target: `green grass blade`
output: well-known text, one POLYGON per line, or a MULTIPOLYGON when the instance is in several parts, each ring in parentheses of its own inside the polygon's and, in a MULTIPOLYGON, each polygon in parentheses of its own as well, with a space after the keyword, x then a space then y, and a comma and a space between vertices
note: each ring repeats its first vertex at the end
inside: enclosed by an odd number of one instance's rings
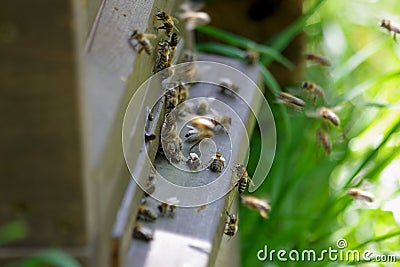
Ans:
POLYGON ((232 46, 216 43, 200 43, 195 45, 198 51, 202 52, 213 53, 223 55, 229 57, 236 58, 244 60, 245 58, 245 52, 242 50, 238 48, 232 46))
POLYGON ((301 32, 309 17, 311 17, 320 7, 326 0, 318 0, 307 12, 291 25, 280 33, 278 37, 272 42, 271 47, 279 51, 281 51, 287 47, 288 45, 299 32, 301 32))
POLYGON ((398 231, 394 231, 381 236, 374 237, 363 242, 352 248, 350 249, 355 250, 361 248, 369 244, 369 243, 376 242, 384 241, 384 240, 392 238, 400 235, 400 230, 396 230, 398 231))
POLYGON ((265 66, 260 64, 261 72, 261 73, 263 80, 266 85, 275 95, 279 94, 280 91, 281 93, 281 89, 278 83, 271 73, 265 66))
POLYGON ((255 42, 244 37, 233 34, 217 28, 210 26, 207 25, 203 26, 199 26, 195 29, 200 32, 212 36, 233 46, 240 47, 238 48, 253 50, 258 52, 267 59, 274 60, 278 62, 289 69, 293 69, 294 65, 286 58, 280 54, 277 50, 267 46, 258 44, 255 42))
POLYGON ((332 77, 333 81, 337 84, 349 75, 371 56, 382 49, 385 46, 389 43, 386 39, 383 43, 380 39, 379 41, 372 43, 368 45, 364 48, 360 50, 351 57, 339 68, 334 69, 332 73, 332 77))
POLYGON ((336 106, 349 101, 363 93, 370 88, 374 86, 376 86, 384 82, 386 82, 390 80, 395 79, 400 77, 400 70, 396 70, 385 75, 381 76, 378 78, 374 78, 364 82, 355 87, 351 90, 335 99, 331 105, 336 106))

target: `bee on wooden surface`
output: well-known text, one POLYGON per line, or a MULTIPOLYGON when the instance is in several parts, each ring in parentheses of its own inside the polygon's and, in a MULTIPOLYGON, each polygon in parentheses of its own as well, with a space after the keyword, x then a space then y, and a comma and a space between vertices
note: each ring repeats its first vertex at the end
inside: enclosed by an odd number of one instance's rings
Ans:
POLYGON ((232 118, 224 115, 220 115, 222 116, 217 116, 215 119, 218 123, 226 128, 232 124, 232 118))
POLYGON ((394 24, 389 20, 385 19, 383 19, 382 21, 381 19, 380 27, 387 29, 390 32, 388 33, 393 32, 393 38, 396 42, 396 34, 399 34, 400 32, 400 27, 394 24))
POLYGON ((299 111, 305 106, 305 102, 303 100, 288 93, 282 92, 280 92, 278 96, 278 102, 283 103, 299 111))
POLYGON ((179 104, 184 102, 189 96, 189 85, 185 84, 182 82, 178 82, 176 89, 177 89, 178 95, 178 102, 179 104))
POLYGON ((259 52, 258 52, 254 50, 247 50, 245 53, 245 60, 249 63, 247 64, 251 64, 251 65, 257 62, 258 62, 259 58, 260 57, 259 52))
POLYGON ((316 135, 316 136, 318 143, 322 145, 324 149, 325 156, 326 156, 330 153, 332 149, 332 145, 328 134, 327 132, 321 129, 318 129, 316 135))
POLYGON ((187 31, 188 30, 189 31, 193 30, 196 26, 200 25, 204 25, 210 23, 211 19, 209 15, 205 12, 201 12, 199 11, 202 7, 202 5, 196 5, 189 3, 184 3, 179 6, 184 11, 178 15, 179 19, 185 23, 187 31))
POLYGON ((242 196, 241 199, 242 204, 251 209, 258 210, 260 216, 266 219, 268 219, 268 213, 271 209, 271 207, 268 203, 267 200, 258 198, 251 196, 242 196))
POLYGON ((331 109, 325 107, 321 107, 317 109, 317 114, 322 118, 327 121, 328 121, 332 124, 337 127, 339 127, 340 123, 340 120, 337 114, 332 111, 331 109))
POLYGON ((196 153, 190 153, 188 158, 186 162, 188 166, 192 169, 196 169, 201 166, 201 161, 199 157, 196 153))
POLYGON ((155 174, 151 173, 153 174, 150 174, 146 181, 146 187, 144 191, 145 195, 145 197, 147 197, 152 194, 154 193, 155 189, 155 184, 154 182, 155 178, 155 174))
POLYGON ((206 209, 207 205, 203 205, 201 206, 198 208, 197 208, 196 212, 198 213, 205 209, 206 209))
POLYGON ((157 58, 153 69, 153 74, 154 74, 165 69, 169 67, 168 65, 170 54, 169 44, 167 42, 163 41, 158 44, 159 47, 158 50, 157 58))
POLYGON ((134 30, 134 31, 129 40, 129 41, 134 40, 138 41, 137 42, 136 44, 132 44, 132 45, 135 49, 137 45, 140 45, 141 46, 139 50, 138 49, 138 54, 139 54, 144 50, 149 55, 152 53, 153 49, 153 47, 149 39, 157 37, 153 34, 149 34, 141 32, 137 30, 134 30))
POLYGON ((320 65, 320 66, 327 67, 331 66, 331 64, 329 60, 321 55, 313 53, 308 53, 306 54, 305 55, 305 59, 320 65))
POLYGON ((368 192, 358 188, 350 188, 347 190, 347 194, 351 196, 355 199, 356 199, 369 202, 373 202, 373 198, 374 198, 372 194, 368 192))
POLYGON ((176 197, 173 197, 168 199, 164 202, 162 202, 158 205, 158 209, 161 215, 167 215, 167 213, 169 217, 173 217, 175 216, 175 212, 176 206, 179 202, 176 197))
POLYGON ((133 238, 145 241, 148 241, 146 242, 153 240, 153 234, 152 230, 146 227, 142 226, 142 224, 138 223, 134 226, 132 237, 133 235, 133 238))
POLYGON ((160 21, 164 24, 156 29, 164 29, 166 34, 169 38, 174 28, 177 32, 178 30, 175 25, 178 21, 177 19, 171 16, 165 12, 163 11, 157 11, 155 15, 155 19, 160 21))
POLYGON ((239 91, 239 86, 238 86, 229 79, 227 78, 221 78, 219 81, 219 86, 221 90, 222 93, 227 94, 228 92, 232 95, 235 95, 231 92, 238 93, 239 91))
POLYGON ((227 218, 225 224, 224 234, 228 235, 228 236, 232 237, 237 233, 238 227, 239 218, 238 215, 234 214, 230 214, 227 210, 226 212, 227 218))
POLYGON ((323 100, 325 97, 325 95, 323 89, 318 85, 314 83, 309 81, 306 81, 301 84, 301 88, 307 91, 311 98, 312 97, 315 105, 317 98, 317 96, 320 96, 323 100))
POLYGON ((235 182, 234 187, 237 187, 239 194, 241 194, 244 192, 246 188, 248 183, 251 182, 252 184, 252 181, 247 172, 246 168, 242 165, 236 164, 234 167, 234 173, 237 178, 238 176, 238 180, 235 182))
POLYGON ((168 66, 169 68, 172 64, 172 61, 174 57, 176 49, 177 46, 179 41, 178 34, 176 33, 172 33, 171 38, 170 36, 170 41, 168 42, 170 50, 170 54, 168 60, 168 66))
POLYGON ((204 115, 208 113, 210 109, 209 105, 207 101, 202 101, 204 100, 200 101, 199 101, 196 107, 196 114, 199 115, 204 115))
POLYGON ((221 152, 216 152, 214 156, 212 158, 212 163, 211 161, 210 169, 214 172, 221 172, 224 167, 226 161, 221 152))
POLYGON ((157 215, 155 211, 150 207, 147 206, 143 204, 139 206, 138 217, 138 219, 145 221, 152 222, 156 220, 158 216, 157 215))
POLYGON ((164 94, 165 98, 165 112, 167 116, 179 103, 179 98, 178 91, 174 88, 170 88, 166 90, 164 94))

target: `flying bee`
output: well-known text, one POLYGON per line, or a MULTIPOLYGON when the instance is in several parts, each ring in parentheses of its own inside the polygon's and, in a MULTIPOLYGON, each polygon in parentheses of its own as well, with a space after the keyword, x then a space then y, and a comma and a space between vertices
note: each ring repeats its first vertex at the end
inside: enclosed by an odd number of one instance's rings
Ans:
POLYGON ((204 25, 210 23, 211 19, 209 15, 205 12, 199 12, 200 8, 201 9, 202 5, 195 5, 188 3, 184 3, 179 6, 184 11, 178 15, 179 19, 185 23, 187 31, 188 30, 189 31, 193 30, 196 26, 200 25, 204 25))
POLYGON ((225 159, 222 154, 221 152, 216 152, 214 156, 212 157, 212 161, 210 167, 210 169, 214 172, 221 172, 224 167, 225 163, 225 159))
POLYGON ((176 197, 173 197, 168 199, 164 202, 162 202, 158 205, 158 209, 161 215, 165 215, 168 214, 170 218, 171 216, 172 218, 175 216, 175 212, 176 206, 179 202, 176 197))
POLYGON ((308 53, 304 55, 305 57, 305 59, 320 65, 320 66, 327 67, 331 66, 331 64, 329 60, 321 55, 313 53, 308 53))
POLYGON ((394 24, 389 20, 385 19, 383 19, 382 21, 381 19, 380 27, 387 29, 390 32, 388 33, 393 32, 393 38, 396 42, 396 34, 400 33, 400 27, 394 24))
POLYGON ((158 44, 158 52, 157 57, 153 70, 153 74, 154 74, 167 68, 169 66, 168 65, 170 54, 169 44, 167 42, 163 41, 158 44))
POLYGON ((165 112, 167 116, 178 104, 179 103, 178 92, 175 88, 170 88, 166 90, 164 96, 165 94, 165 112))
POLYGON ((138 219, 145 221, 152 222, 156 220, 158 216, 157 215, 155 211, 151 208, 143 204, 139 206, 138 217, 138 219))
POLYGON ((227 218, 225 224, 224 234, 228 235, 228 236, 232 237, 237 233, 238 227, 239 218, 238 215, 234 214, 230 214, 227 210, 226 212, 227 218))
POLYGON ((368 192, 358 188, 350 188, 347 190, 347 194, 351 196, 355 199, 356 199, 369 202, 373 202, 373 198, 374 198, 372 194, 368 192))
POLYGON ((167 14, 166 12, 162 11, 157 11, 155 15, 155 19, 160 21, 164 24, 163 25, 158 27, 158 29, 163 29, 168 37, 170 37, 171 34, 174 29, 177 31, 180 31, 176 28, 175 23, 179 22, 178 21, 177 19, 167 14))
POLYGON ((199 157, 196 153, 190 153, 188 158, 186 162, 187 164, 192 169, 196 169, 201 165, 201 161, 199 157))
POLYGON ((149 55, 152 53, 153 49, 153 47, 149 39, 157 37, 153 34, 149 34, 141 32, 135 29, 129 40, 130 41, 135 39, 137 42, 137 43, 132 45, 135 49, 137 45, 140 45, 141 46, 139 50, 138 49, 138 54, 139 54, 144 50, 149 55))
POLYGON ((265 218, 263 219, 268 219, 268 213, 271 209, 271 207, 268 203, 267 200, 261 199, 251 196, 242 196, 241 199, 242 204, 251 209, 258 210, 259 213, 261 217, 265 218))
POLYGON ((147 242, 153 240, 153 234, 152 230, 146 227, 142 226, 142 224, 138 223, 134 226, 132 237, 133 235, 133 238, 139 239, 147 242))
POLYGON ((332 149, 332 145, 328 134, 327 132, 321 129, 318 129, 316 135, 316 136, 318 143, 322 145, 324 149, 325 153, 325 157, 326 156, 330 153, 332 149))
POLYGON ((250 181, 252 184, 252 181, 247 172, 246 168, 242 165, 236 164, 234 168, 234 173, 237 178, 238 176, 238 180, 235 182, 234 187, 237 187, 238 189, 239 194, 242 194, 245 190, 247 186, 247 185, 250 181))
POLYGON ((317 109, 317 114, 322 118, 327 121, 328 121, 334 125, 334 126, 339 127, 340 123, 340 120, 337 114, 332 111, 331 109, 325 107, 321 107, 317 109))
POLYGON ((305 81, 301 84, 301 88, 307 91, 311 97, 313 97, 314 104, 316 103, 317 97, 318 96, 320 96, 323 100, 325 97, 325 95, 323 89, 318 85, 312 82, 308 81, 305 81))
POLYGON ((305 102, 301 99, 294 96, 288 93, 282 92, 280 92, 278 96, 278 102, 286 104, 288 106, 292 107, 298 111, 299 111, 305 106, 305 102))
POLYGON ((245 60, 249 63, 247 64, 251 64, 251 65, 255 63, 259 60, 260 54, 259 56, 259 52, 252 50, 247 50, 245 53, 245 60))
POLYGON ((239 87, 229 79, 227 78, 221 78, 219 81, 219 86, 221 90, 221 92, 227 94, 225 93, 230 92, 233 96, 232 92, 237 93, 239 92, 239 87))
POLYGON ((170 54, 168 60, 168 66, 169 68, 172 64, 172 61, 175 54, 176 48, 178 44, 179 40, 178 35, 177 33, 172 33, 171 38, 170 36, 170 41, 168 41, 170 52, 170 54))

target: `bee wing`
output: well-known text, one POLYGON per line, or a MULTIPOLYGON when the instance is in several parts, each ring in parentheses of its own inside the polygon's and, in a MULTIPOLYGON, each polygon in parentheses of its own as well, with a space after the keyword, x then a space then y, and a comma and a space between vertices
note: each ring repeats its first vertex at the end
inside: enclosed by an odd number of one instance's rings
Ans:
POLYGON ((305 113, 307 117, 315 118, 320 117, 317 111, 306 111, 305 113))
POLYGON ((156 38, 156 35, 151 33, 143 33, 143 35, 145 38, 152 39, 156 38))

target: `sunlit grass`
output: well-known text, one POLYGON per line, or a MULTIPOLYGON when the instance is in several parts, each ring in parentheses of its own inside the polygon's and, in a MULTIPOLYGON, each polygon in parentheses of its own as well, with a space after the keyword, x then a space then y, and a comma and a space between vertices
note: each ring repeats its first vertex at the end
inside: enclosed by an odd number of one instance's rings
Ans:
MULTIPOLYGON (((268 262, 258 262, 256 253, 266 245, 271 249, 302 249, 311 248, 317 251, 331 247, 335 249, 338 238, 346 238, 349 248, 358 250, 371 249, 377 253, 388 254, 398 250, 400 213, 394 206, 400 206, 399 178, 396 163, 399 155, 400 133, 400 47, 385 30, 379 27, 379 21, 384 18, 391 19, 400 24, 396 19, 400 13, 400 6, 396 0, 370 1, 365 0, 351 1, 323 1, 309 0, 304 2, 305 15, 273 40, 266 40, 268 48, 280 53, 299 31, 304 31, 308 38, 306 51, 320 53, 331 59, 333 67, 327 68, 307 64, 303 80, 312 80, 323 87, 327 96, 327 106, 337 108, 342 124, 340 129, 329 129, 333 144, 333 152, 325 158, 322 150, 316 146, 315 132, 321 125, 320 120, 308 117, 303 113, 293 112, 269 99, 276 120, 278 143, 274 164, 264 184, 253 194, 269 198, 272 206, 269 220, 262 219, 256 213, 245 208, 240 208, 240 228, 243 266, 269 266, 268 262), (360 187, 374 194, 374 202, 370 204, 352 198, 345 193, 349 187, 360 187)), ((266 87, 275 95, 282 90, 266 67, 260 67, 266 87)), ((220 37, 216 33, 215 37, 236 48, 223 49, 237 52, 236 58, 243 58, 243 49, 249 47, 220 37)), ((265 66, 277 58, 270 55, 259 60, 265 66)), ((260 141, 259 136, 254 133, 251 144, 256 147, 260 141)), ((292 266, 310 265, 306 262, 291 262, 292 266)), ((248 167, 250 175, 254 167, 254 162, 250 161, 248 167)), ((274 261, 274 265, 287 265, 287 262, 274 261)), ((213 44, 207 44, 207 51, 211 52, 213 44)), ((214 52, 223 51, 216 46, 214 52)), ((318 266, 328 265, 326 261, 318 266)), ((298 89, 297 94, 304 96, 298 89)), ((316 107, 307 107, 308 111, 316 107)))

